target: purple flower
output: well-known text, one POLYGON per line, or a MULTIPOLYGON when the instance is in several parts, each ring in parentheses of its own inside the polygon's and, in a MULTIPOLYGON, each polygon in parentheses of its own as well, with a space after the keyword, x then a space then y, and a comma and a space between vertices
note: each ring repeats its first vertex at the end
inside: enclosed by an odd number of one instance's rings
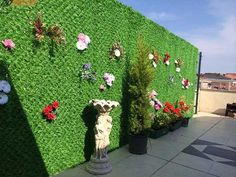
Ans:
POLYGON ((85 70, 89 70, 91 68, 91 64, 89 63, 87 63, 83 65, 83 69, 85 70))

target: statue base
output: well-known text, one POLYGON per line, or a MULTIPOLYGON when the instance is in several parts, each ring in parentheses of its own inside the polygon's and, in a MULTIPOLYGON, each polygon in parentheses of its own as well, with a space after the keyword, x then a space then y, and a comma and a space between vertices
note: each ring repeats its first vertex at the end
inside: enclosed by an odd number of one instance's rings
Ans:
POLYGON ((102 175, 110 173, 112 171, 112 167, 108 160, 108 158, 106 158, 98 159, 93 156, 91 156, 91 158, 86 167, 86 170, 90 173, 96 175, 102 175))

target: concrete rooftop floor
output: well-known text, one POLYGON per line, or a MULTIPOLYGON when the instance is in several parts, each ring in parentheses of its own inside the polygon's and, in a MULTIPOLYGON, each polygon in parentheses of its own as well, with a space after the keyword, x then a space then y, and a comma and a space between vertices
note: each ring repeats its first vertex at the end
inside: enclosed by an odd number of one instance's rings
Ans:
MULTIPOLYGON (((113 168, 112 172, 106 175, 99 175, 103 177, 236 177, 236 119, 205 113, 198 113, 191 120, 187 128, 183 127, 160 138, 154 140, 149 138, 148 147, 148 153, 144 155, 136 155, 128 153, 128 146, 125 146, 114 151, 108 154, 113 168)), ((85 164, 83 164, 65 171, 53 177, 94 177, 85 171, 85 164)))

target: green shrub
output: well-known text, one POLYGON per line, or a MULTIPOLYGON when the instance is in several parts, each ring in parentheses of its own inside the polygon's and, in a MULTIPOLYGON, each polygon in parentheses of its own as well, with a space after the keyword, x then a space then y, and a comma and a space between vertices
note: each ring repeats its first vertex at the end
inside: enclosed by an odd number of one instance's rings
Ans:
POLYGON ((150 107, 148 96, 148 88, 150 84, 154 78, 154 70, 150 63, 148 59, 148 47, 144 42, 142 38, 138 38, 137 50, 138 54, 135 62, 132 66, 130 73, 129 91, 130 95, 130 113, 129 117, 130 133, 133 134, 143 134, 150 128, 151 124, 151 115, 149 111, 150 107))

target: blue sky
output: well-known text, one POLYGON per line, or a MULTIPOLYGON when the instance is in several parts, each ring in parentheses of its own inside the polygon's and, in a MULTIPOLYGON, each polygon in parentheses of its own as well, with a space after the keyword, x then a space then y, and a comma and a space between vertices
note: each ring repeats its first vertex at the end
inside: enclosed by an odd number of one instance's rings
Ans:
POLYGON ((130 6, 148 18, 163 26, 172 32, 190 42, 200 49, 199 50, 203 52, 202 65, 202 72, 216 72, 223 73, 236 72, 236 0, 118 0, 126 5, 130 6))

